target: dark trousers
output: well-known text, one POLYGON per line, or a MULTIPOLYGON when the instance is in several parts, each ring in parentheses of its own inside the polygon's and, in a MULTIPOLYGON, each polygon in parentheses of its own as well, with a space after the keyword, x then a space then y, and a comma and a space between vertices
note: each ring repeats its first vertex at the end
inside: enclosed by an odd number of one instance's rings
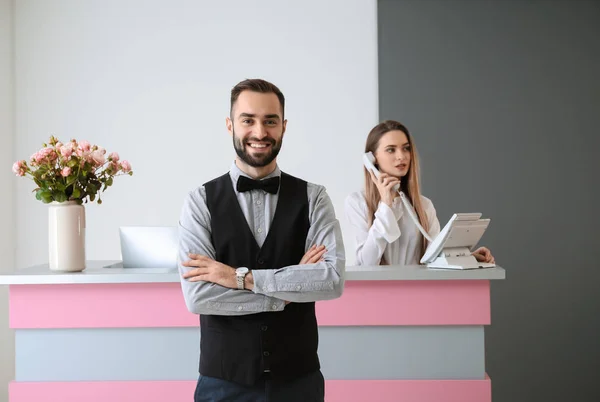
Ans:
POLYGON ((194 402, 324 402, 324 379, 319 369, 317 371, 300 378, 286 382, 276 382, 269 378, 268 374, 252 386, 246 386, 216 378, 201 375, 198 380, 194 397, 194 402))

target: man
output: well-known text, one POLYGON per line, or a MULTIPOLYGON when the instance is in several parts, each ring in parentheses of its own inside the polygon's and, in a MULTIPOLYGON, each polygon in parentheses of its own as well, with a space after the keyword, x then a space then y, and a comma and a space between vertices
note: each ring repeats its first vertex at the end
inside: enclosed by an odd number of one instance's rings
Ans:
POLYGON ((284 119, 285 97, 275 85, 259 79, 241 81, 231 91, 230 117, 226 119, 227 130, 231 134, 237 156, 228 173, 207 183, 190 193, 185 200, 180 220, 179 268, 182 275, 182 289, 189 311, 200 315, 200 374, 195 393, 195 401, 276 402, 301 402, 324 401, 324 382, 317 353, 318 333, 314 301, 341 297, 344 284, 345 256, 340 227, 331 202, 323 186, 310 183, 281 172, 276 162, 288 121, 284 119))

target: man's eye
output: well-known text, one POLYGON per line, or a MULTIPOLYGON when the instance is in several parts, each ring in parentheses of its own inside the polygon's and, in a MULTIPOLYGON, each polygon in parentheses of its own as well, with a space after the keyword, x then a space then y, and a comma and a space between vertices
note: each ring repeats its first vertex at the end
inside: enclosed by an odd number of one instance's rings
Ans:
POLYGON ((252 121, 249 119, 245 119, 241 121, 243 122, 241 123, 248 124, 252 121))
POLYGON ((270 125, 274 125, 277 123, 273 120, 269 120, 265 122, 267 123, 265 124, 270 125))

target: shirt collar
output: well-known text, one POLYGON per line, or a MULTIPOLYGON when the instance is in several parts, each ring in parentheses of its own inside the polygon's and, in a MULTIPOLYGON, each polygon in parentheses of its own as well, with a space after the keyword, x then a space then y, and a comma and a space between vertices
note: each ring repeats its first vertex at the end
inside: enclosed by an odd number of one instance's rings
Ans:
MULTIPOLYGON (((244 173, 236 164, 235 159, 231 165, 229 173, 235 188, 237 181, 240 176, 245 176, 251 178, 248 174, 244 173)), ((264 177, 259 180, 262 180, 273 177, 281 176, 281 170, 277 164, 276 167, 271 173, 264 177)))

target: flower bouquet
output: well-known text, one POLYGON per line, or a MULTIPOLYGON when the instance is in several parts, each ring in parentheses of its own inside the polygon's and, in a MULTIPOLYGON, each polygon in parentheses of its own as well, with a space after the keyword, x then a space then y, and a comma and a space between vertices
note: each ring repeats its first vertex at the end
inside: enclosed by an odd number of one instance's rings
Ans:
POLYGON ((36 198, 44 203, 74 201, 78 204, 92 202, 97 198, 97 203, 102 204, 100 194, 113 184, 113 179, 118 176, 133 174, 130 163, 125 160, 121 161, 117 153, 113 152, 106 156, 106 150, 85 140, 78 142, 74 139, 64 144, 53 136, 51 136, 48 144, 43 144, 42 148, 31 156, 29 163, 24 160, 16 161, 13 165, 13 172, 18 176, 28 176, 38 185, 34 190, 36 194, 36 198))
POLYGON ((85 269, 85 210, 82 204, 97 201, 98 205, 102 203, 101 193, 111 186, 115 177, 133 174, 130 163, 125 160, 121 160, 116 152, 106 155, 106 150, 96 145, 92 145, 87 141, 77 141, 73 139, 66 143, 62 143, 52 135, 49 142, 31 156, 29 162, 20 159, 14 163, 12 169, 17 176, 31 178, 37 186, 34 190, 36 198, 49 206, 49 269, 57 271, 81 271, 85 269))

